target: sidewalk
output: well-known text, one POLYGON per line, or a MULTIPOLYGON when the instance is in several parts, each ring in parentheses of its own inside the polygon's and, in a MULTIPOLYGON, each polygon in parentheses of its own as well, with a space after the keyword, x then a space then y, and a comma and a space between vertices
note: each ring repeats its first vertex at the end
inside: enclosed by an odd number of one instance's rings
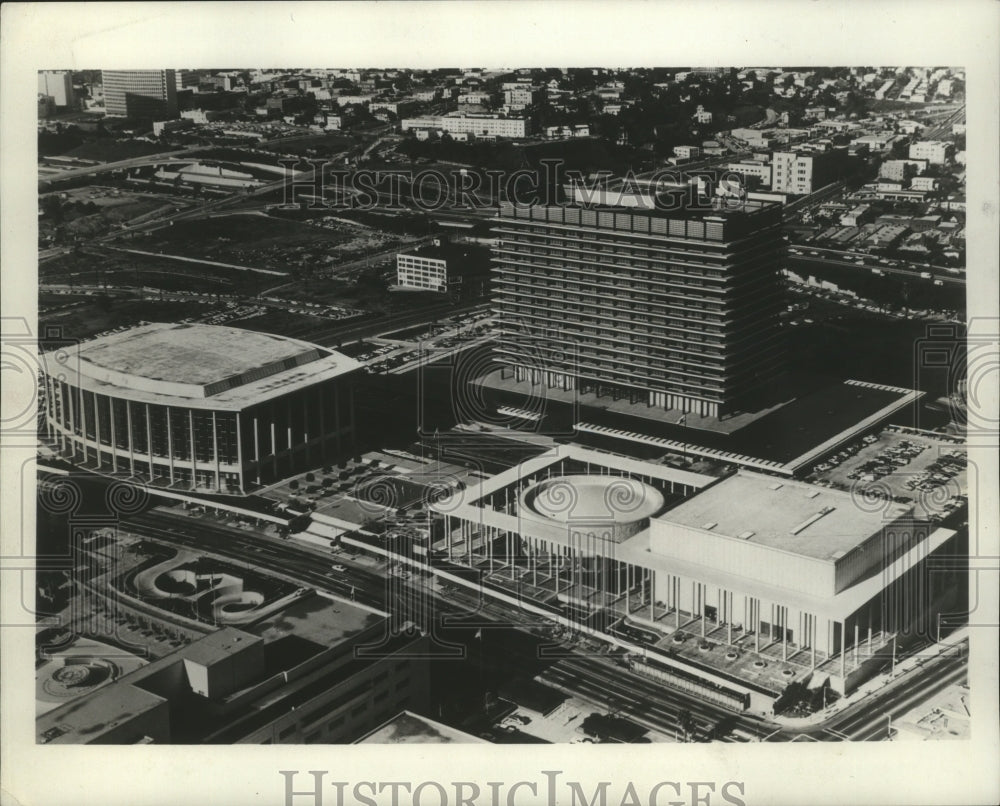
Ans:
POLYGON ((932 646, 920 651, 917 655, 907 657, 899 661, 892 672, 880 674, 867 681, 850 694, 841 697, 825 709, 807 717, 796 717, 772 716, 772 721, 785 727, 801 727, 821 724, 848 707, 861 701, 870 695, 882 690, 891 681, 922 666, 925 662, 951 651, 968 638, 968 627, 962 627, 932 646))

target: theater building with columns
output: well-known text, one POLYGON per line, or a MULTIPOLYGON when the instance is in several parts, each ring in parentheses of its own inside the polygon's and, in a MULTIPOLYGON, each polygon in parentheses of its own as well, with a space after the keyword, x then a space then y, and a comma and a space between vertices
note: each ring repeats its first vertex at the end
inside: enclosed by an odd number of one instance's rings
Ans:
POLYGON ((323 347, 286 337, 223 326, 155 323, 128 329, 43 355, 45 436, 62 458, 84 469, 169 490, 244 495, 307 468, 342 458, 353 449, 353 381, 362 366, 355 360, 323 347))
POLYGON ((955 532, 915 518, 912 506, 880 499, 862 500, 847 492, 743 470, 721 478, 563 444, 434 506, 444 517, 444 528, 433 548, 441 560, 479 569, 491 589, 508 589, 527 605, 551 612, 559 622, 626 646, 649 672, 698 676, 749 700, 777 696, 793 680, 849 693, 887 661, 901 632, 931 633, 949 582, 931 571, 936 553, 945 552, 955 532))

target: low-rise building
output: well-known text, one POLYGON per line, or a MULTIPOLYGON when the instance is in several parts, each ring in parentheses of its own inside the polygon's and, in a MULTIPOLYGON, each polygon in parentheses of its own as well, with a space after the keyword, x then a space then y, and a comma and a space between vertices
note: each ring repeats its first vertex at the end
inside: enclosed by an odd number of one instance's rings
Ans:
MULTIPOLYGON (((152 488, 241 496, 317 462, 345 456, 353 436, 353 379, 362 366, 349 357, 304 341, 223 326, 153 323, 79 343, 65 369, 48 357, 46 383, 46 436, 61 458, 90 472, 144 482, 152 488)), ((236 172, 205 166, 209 173, 199 173, 197 164, 182 172, 167 172, 163 178, 233 187, 251 186, 256 181, 236 172)))
POLYGON ((182 119, 188 120, 197 125, 205 125, 227 117, 226 113, 214 110, 194 109, 189 110, 184 110, 179 113, 182 119))
POLYGON ((429 640, 418 633, 398 635, 387 640, 386 615, 313 594, 304 596, 250 629, 223 628, 40 716, 35 724, 38 742, 56 744, 213 744, 342 743, 356 740, 403 710, 423 711, 428 707, 429 681, 425 658, 429 640), (365 645, 378 646, 378 651, 362 656, 355 651, 365 645))
POLYGON ((522 110, 540 103, 546 99, 547 94, 544 88, 535 86, 529 83, 518 82, 503 85, 504 105, 513 110, 522 110))
POLYGON ((763 184, 770 185, 772 180, 772 168, 770 164, 765 162, 754 160, 746 160, 739 162, 731 162, 726 165, 726 170, 740 175, 746 177, 756 177, 763 184))
POLYGON ((411 114, 420 107, 420 103, 413 99, 398 99, 394 100, 384 99, 374 100, 369 102, 368 107, 369 111, 373 113, 381 110, 399 116, 411 114))
POLYGON ((423 290, 445 293, 454 290, 463 283, 464 276, 477 271, 481 272, 486 270, 488 265, 477 252, 468 248, 435 240, 431 245, 420 247, 415 250, 397 254, 397 284, 400 289, 423 290))
POLYGON ((887 148, 896 138, 895 132, 887 131, 870 133, 853 138, 850 142, 851 145, 855 145, 866 144, 873 150, 881 151, 887 148))
POLYGON ((334 99, 341 108, 354 105, 366 107, 377 97, 374 93, 366 94, 357 94, 345 93, 337 96, 334 99))
POLYGON ((585 124, 550 126, 545 128, 545 136, 550 139, 576 137, 584 137, 589 136, 590 132, 589 126, 585 124))
POLYGON ((869 240, 871 248, 877 250, 883 250, 894 248, 908 232, 908 228, 904 225, 888 225, 886 226, 880 226, 872 235, 869 240))
POLYGON ((910 188, 915 190, 930 191, 935 191, 939 188, 940 180, 934 177, 920 176, 915 176, 910 181, 910 188))
POLYGON ((489 93, 485 92, 466 92, 459 95, 457 101, 458 105, 473 105, 480 106, 490 104, 493 96, 489 93))
POLYGON ((887 160, 880 165, 879 172, 879 177, 893 181, 904 182, 913 176, 922 173, 926 168, 928 163, 926 159, 899 159, 895 160, 887 160))
POLYGON ((839 223, 845 227, 859 227, 875 219, 875 211, 868 205, 861 204, 855 207, 846 213, 840 216, 839 223))
POLYGON ((182 118, 163 121, 154 121, 152 124, 153 135, 159 137, 165 134, 187 130, 194 127, 193 121, 182 118))
POLYGON ((700 104, 693 116, 698 124, 711 124, 713 121, 713 113, 704 109, 700 104))
POLYGON ((910 159, 926 160, 932 164, 945 164, 954 153, 954 144, 944 141, 919 141, 910 145, 909 152, 910 159))
POLYGON ((437 130, 451 134, 462 133, 471 134, 478 138, 483 137, 499 137, 506 138, 525 137, 528 132, 528 122, 525 118, 511 117, 503 117, 499 115, 478 115, 453 113, 448 115, 406 118, 401 121, 401 131, 420 129, 437 130))
POLYGON ((701 153, 701 149, 696 146, 682 145, 673 147, 673 155, 682 159, 690 159, 697 158, 701 153))

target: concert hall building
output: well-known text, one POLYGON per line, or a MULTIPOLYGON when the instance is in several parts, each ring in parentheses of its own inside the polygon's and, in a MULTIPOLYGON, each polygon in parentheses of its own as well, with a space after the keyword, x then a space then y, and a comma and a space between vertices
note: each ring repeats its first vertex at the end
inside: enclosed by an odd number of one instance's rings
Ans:
POLYGON ((73 350, 45 354, 45 434, 64 459, 88 470, 170 490, 243 495, 304 469, 340 459, 353 449, 353 409, 352 382, 361 364, 327 348, 290 338, 224 326, 156 323, 86 341, 73 350))
POLYGON ((638 660, 635 669, 665 676, 694 690, 696 677, 710 682, 698 691, 740 708, 761 696, 775 698, 792 680, 817 685, 827 680, 836 691, 851 691, 892 658, 897 634, 932 636, 938 615, 958 585, 946 559, 955 548, 955 532, 914 516, 914 506, 880 499, 865 501, 848 492, 744 470, 720 478, 575 446, 559 445, 432 507, 444 516, 444 527, 432 548, 443 563, 471 568, 482 575, 485 591, 500 591, 524 608, 576 629, 627 646, 638 660))

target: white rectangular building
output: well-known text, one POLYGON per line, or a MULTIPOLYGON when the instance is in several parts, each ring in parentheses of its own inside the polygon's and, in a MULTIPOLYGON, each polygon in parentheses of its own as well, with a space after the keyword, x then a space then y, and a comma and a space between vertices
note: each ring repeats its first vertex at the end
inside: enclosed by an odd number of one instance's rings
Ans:
POLYGON ((828 682, 840 692, 855 689, 883 659, 895 633, 927 631, 953 583, 928 572, 930 555, 953 544, 954 532, 913 517, 913 506, 745 470, 720 479, 572 446, 561 446, 469 488, 460 504, 435 509, 445 516, 444 533, 433 547, 453 562, 480 569, 492 580, 524 580, 522 607, 530 607, 534 599, 560 605, 567 619, 582 618, 587 631, 621 637, 614 626, 595 626, 595 615, 609 611, 645 632, 643 657, 692 670, 681 656, 663 650, 664 644, 677 651, 690 636, 701 636, 694 649, 697 674, 734 692, 779 691, 791 680, 828 682), (733 661, 746 653, 754 659, 749 677, 735 672, 733 661))
POLYGON ((909 152, 909 158, 912 160, 916 159, 925 160, 932 164, 943 164, 947 162, 949 158, 953 153, 954 148, 952 143, 941 141, 919 141, 910 145, 909 152))
POLYGON ((72 104, 73 96, 71 73, 67 71, 51 71, 47 70, 38 72, 38 93, 52 98, 56 107, 66 107, 72 104))
POLYGON ((527 120, 523 118, 505 117, 497 115, 461 115, 429 116, 403 119, 401 123, 402 131, 421 129, 433 129, 451 134, 464 133, 479 137, 498 137, 507 138, 526 137, 528 129, 527 120))
POLYGON ((415 253, 401 253, 397 255, 397 285, 403 288, 417 290, 426 290, 445 293, 449 286, 449 280, 447 262, 443 257, 436 257, 430 254, 415 253))

